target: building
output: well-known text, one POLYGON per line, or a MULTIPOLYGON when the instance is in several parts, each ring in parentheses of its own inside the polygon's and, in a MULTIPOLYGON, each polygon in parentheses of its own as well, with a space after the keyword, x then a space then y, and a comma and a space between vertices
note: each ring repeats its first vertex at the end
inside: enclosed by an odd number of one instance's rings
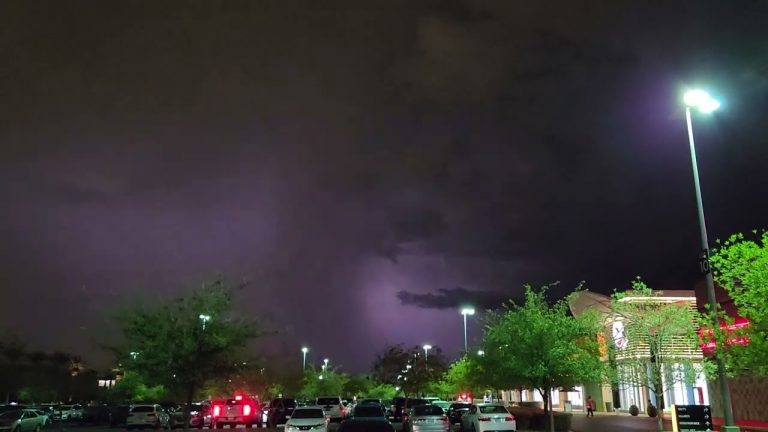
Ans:
MULTIPOLYGON (((621 378, 639 375, 631 369, 637 366, 622 365, 622 359, 647 359, 649 364, 652 362, 650 350, 644 343, 630 340, 626 337, 624 330, 626 320, 631 318, 619 316, 613 311, 611 297, 588 291, 581 291, 570 300, 570 311, 576 316, 588 310, 596 311, 603 316, 607 334, 613 337, 613 345, 617 348, 614 360, 620 376, 618 383, 586 383, 580 388, 568 389, 574 392, 567 392, 567 397, 578 400, 585 398, 585 392, 595 400, 597 411, 627 410, 634 404, 642 412, 646 411, 650 403, 658 407, 658 397, 645 386, 639 384, 636 379, 621 378), (581 393, 578 398, 571 398, 576 391, 581 393)), ((667 376, 662 378, 664 390, 664 404, 666 409, 673 404, 709 404, 709 390, 703 373, 697 375, 693 386, 667 376)), ((650 303, 683 303, 695 310, 697 305, 694 290, 676 290, 674 291, 656 291, 653 296, 626 297, 622 301, 650 303)), ((701 350, 686 343, 676 342, 672 337, 667 348, 669 358, 684 358, 692 360, 695 366, 699 366, 704 360, 701 350)), ((677 364, 664 364, 662 368, 672 370, 677 364)), ((610 361, 606 355, 605 360, 610 361)))

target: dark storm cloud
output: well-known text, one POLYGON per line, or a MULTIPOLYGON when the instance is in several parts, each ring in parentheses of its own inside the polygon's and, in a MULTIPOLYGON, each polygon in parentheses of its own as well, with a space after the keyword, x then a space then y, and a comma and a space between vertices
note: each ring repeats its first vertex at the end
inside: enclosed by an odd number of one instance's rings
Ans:
MULTIPOLYGON (((729 97, 714 120, 697 119, 703 181, 713 237, 761 225, 767 213, 759 191, 766 159, 761 117, 766 107, 765 5, 667 1, 661 6, 636 2, 521 2, 478 0, 425 1, 107 2, 77 0, 68 2, 4 2, 0 10, 0 99, 0 185, 4 206, 0 215, 0 277, 9 290, 0 310, 6 323, 25 322, 18 304, 35 304, 53 322, 72 323, 93 333, 74 338, 26 322, 16 330, 45 346, 72 344, 81 352, 107 337, 105 311, 124 301, 178 293, 219 272, 259 280, 243 293, 242 309, 273 321, 276 328, 290 329, 279 343, 293 356, 297 343, 309 343, 355 367, 363 367, 378 345, 353 352, 345 341, 369 339, 421 343, 413 328, 432 328, 435 321, 456 319, 451 308, 467 300, 482 306, 518 296, 524 283, 539 285, 562 279, 561 294, 582 279, 595 291, 611 291, 640 274, 656 286, 687 287, 697 279, 695 213, 678 92, 688 82, 705 82, 729 97), (399 323, 392 320, 410 306, 422 308, 399 323), (341 325, 349 333, 335 338, 341 325)), ((457 341, 445 333, 447 347, 457 341)))
POLYGON ((468 290, 460 287, 452 289, 439 289, 437 293, 418 294, 406 291, 398 291, 397 296, 403 305, 414 306, 421 308, 450 309, 457 309, 464 305, 471 305, 480 309, 494 309, 499 307, 504 301, 509 300, 508 296, 503 293, 492 291, 488 291, 468 290))

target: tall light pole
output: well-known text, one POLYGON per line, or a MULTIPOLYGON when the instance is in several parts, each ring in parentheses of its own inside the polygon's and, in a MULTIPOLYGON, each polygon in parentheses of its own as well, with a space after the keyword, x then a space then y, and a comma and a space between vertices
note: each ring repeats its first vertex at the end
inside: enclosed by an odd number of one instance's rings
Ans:
POLYGON ((461 313, 463 316, 464 338, 464 352, 467 353, 468 351, 467 328, 467 315, 475 315, 475 309, 471 307, 466 307, 461 309, 461 313))
POLYGON ((324 373, 327 370, 329 362, 329 358, 324 358, 323 361, 322 369, 324 373))
POLYGON ((432 346, 428 344, 423 345, 423 347, 425 354, 425 365, 427 364, 428 360, 428 351, 432 349, 432 346))
POLYGON ((301 348, 302 356, 302 370, 305 370, 306 368, 306 363, 307 353, 309 352, 309 348, 307 347, 303 347, 301 348))
MULTIPOLYGON (((703 90, 689 90, 684 96, 686 120, 691 159, 697 206, 701 246, 702 250, 700 259, 701 271, 705 273, 708 303, 714 328, 719 327, 719 320, 717 315, 718 307, 715 293, 713 277, 709 261, 710 253, 699 176, 693 131, 691 109, 695 108, 704 113, 710 113, 719 108, 720 103, 703 90)), ((721 356, 716 356, 717 370, 717 377, 719 384, 720 397, 723 407, 725 425, 721 430, 725 432, 736 432, 740 430, 735 424, 731 399, 724 361, 721 356)))
POLYGON ((202 328, 204 332, 206 328, 206 323, 211 320, 211 316, 206 314, 200 314, 199 317, 202 323, 202 328))

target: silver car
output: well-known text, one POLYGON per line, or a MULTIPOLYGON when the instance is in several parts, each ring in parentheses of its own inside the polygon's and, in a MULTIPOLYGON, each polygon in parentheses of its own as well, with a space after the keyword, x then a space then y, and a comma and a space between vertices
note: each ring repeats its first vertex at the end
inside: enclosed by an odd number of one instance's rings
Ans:
POLYGON ((441 407, 434 405, 418 405, 409 410, 407 418, 403 423, 403 430, 409 432, 450 432, 450 422, 445 412, 441 407))
POLYGON ((0 414, 0 431, 23 432, 40 432, 41 428, 41 418, 33 410, 23 409, 19 410, 8 411, 0 414))

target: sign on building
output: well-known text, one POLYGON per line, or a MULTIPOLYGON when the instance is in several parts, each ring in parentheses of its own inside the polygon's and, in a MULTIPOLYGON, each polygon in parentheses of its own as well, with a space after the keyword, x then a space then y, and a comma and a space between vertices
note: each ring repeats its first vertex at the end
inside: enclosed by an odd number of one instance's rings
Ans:
POLYGON ((672 405, 672 420, 673 432, 684 432, 713 431, 711 409, 709 405, 672 405))

